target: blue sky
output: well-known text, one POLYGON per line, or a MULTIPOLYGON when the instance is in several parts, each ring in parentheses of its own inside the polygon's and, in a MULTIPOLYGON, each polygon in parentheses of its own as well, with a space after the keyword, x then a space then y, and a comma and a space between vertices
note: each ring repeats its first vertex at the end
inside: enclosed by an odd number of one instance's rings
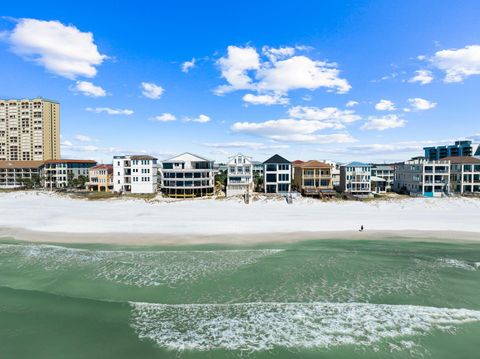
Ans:
POLYGON ((465 137, 480 142, 479 100, 480 78, 480 4, 476 1, 298 1, 294 2, 246 1, 233 5, 223 1, 162 3, 139 1, 127 4, 105 1, 86 1, 74 6, 61 2, 23 2, 21 6, 11 3, 3 4, 0 22, 0 98, 22 98, 40 96, 61 102, 62 157, 91 158, 108 162, 114 154, 145 152, 165 158, 180 152, 189 151, 223 162, 229 154, 242 152, 262 161, 276 152, 290 159, 331 159, 339 161, 397 161, 421 154, 423 145, 442 144, 465 137))

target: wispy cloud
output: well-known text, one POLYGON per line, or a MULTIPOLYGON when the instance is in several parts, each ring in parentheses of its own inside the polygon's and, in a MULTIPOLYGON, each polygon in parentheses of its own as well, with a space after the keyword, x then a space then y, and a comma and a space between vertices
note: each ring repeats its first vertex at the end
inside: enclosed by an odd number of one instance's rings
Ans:
POLYGON ((72 91, 80 93, 86 96, 93 97, 103 97, 107 95, 106 91, 101 87, 95 85, 91 82, 85 81, 77 81, 74 86, 70 87, 72 91))
POLYGON ((135 112, 134 111, 129 109, 118 109, 106 107, 100 107, 94 108, 88 107, 87 106, 86 111, 100 114, 101 113, 105 113, 109 115, 127 115, 127 116, 131 115, 135 112))
POLYGON ((196 60, 197 59, 193 58, 189 61, 186 61, 182 63, 181 68, 182 72, 187 73, 196 66, 196 60))

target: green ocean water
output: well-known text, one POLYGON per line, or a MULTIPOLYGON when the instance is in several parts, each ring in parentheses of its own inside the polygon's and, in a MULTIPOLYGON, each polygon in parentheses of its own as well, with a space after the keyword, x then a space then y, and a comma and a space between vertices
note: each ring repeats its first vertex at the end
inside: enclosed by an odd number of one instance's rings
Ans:
POLYGON ((419 358, 452 359, 480 358, 480 244, 422 242, 387 238, 381 241, 326 240, 308 241, 291 244, 273 244, 251 247, 210 245, 183 247, 128 247, 89 245, 55 245, 33 244, 7 239, 0 241, 0 358, 137 358, 419 358))

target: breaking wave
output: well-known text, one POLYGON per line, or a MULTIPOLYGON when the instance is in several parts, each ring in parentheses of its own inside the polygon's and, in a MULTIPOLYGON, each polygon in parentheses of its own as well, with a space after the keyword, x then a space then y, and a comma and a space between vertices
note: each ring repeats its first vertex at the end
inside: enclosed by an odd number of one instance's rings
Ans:
POLYGON ((463 260, 461 260, 450 258, 442 258, 437 261, 442 265, 442 266, 450 268, 461 269, 466 270, 473 271, 479 268, 479 263, 475 262, 471 264, 463 260))
POLYGON ((60 272, 76 268, 84 270, 87 278, 98 278, 121 284, 140 287, 171 285, 185 281, 192 281, 215 273, 236 269, 240 267, 252 264, 265 257, 277 254, 283 250, 279 249, 245 250, 186 251, 114 251, 81 249, 50 245, 22 245, 0 244, 0 263, 9 263, 20 268, 36 267, 40 266, 43 270, 60 272))
POLYGON ((452 309, 420 306, 352 303, 268 303, 264 302, 231 304, 187 304, 173 305, 131 302, 132 312, 132 326, 140 339, 150 340, 163 348, 176 351, 189 350, 205 351, 219 349, 253 352, 271 350, 278 347, 293 349, 329 348, 344 345, 355 345, 378 349, 385 347, 390 351, 411 350, 416 344, 409 339, 437 330, 453 333, 459 324, 480 321, 480 311, 464 309, 452 309))

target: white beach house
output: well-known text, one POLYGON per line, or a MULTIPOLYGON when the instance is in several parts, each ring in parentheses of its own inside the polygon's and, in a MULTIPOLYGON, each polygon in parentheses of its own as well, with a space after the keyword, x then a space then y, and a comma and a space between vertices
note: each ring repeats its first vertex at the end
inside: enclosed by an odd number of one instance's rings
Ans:
POLYGON ((474 193, 480 194, 480 158, 469 156, 459 156, 455 157, 448 157, 443 159, 446 161, 450 161, 450 191, 461 194, 474 193))
POLYGON ((345 165, 340 166, 340 191, 354 196, 362 197, 371 195, 371 173, 372 165, 360 162, 352 162, 345 165))
POLYGON ((186 152, 162 162, 162 170, 161 168, 162 180, 161 189, 164 194, 171 197, 175 197, 188 198, 208 196, 214 193, 215 180, 214 161, 202 157, 191 153, 186 152))
POLYGON ((158 175, 157 158, 146 155, 127 155, 123 156, 114 156, 113 161, 113 188, 114 192, 122 193, 145 194, 157 192, 158 182, 158 175))
POLYGON ((227 166, 227 177, 226 196, 230 197, 231 196, 244 195, 248 193, 252 193, 254 188, 253 175, 253 169, 252 158, 241 154, 237 154, 237 155, 230 157, 227 166))
POLYGON ((264 193, 271 193, 286 194, 291 192, 291 179, 292 167, 291 162, 280 156, 277 154, 263 162, 264 168, 264 193))
POLYGON ((431 197, 440 197, 450 192, 450 161, 446 160, 430 161, 420 157, 395 165, 395 175, 393 188, 395 192, 413 195, 431 197))
POLYGON ((394 165, 383 164, 383 165, 378 164, 374 164, 371 169, 372 183, 372 192, 379 193, 384 193, 392 191, 393 182, 394 178, 394 169, 395 169, 394 165))

